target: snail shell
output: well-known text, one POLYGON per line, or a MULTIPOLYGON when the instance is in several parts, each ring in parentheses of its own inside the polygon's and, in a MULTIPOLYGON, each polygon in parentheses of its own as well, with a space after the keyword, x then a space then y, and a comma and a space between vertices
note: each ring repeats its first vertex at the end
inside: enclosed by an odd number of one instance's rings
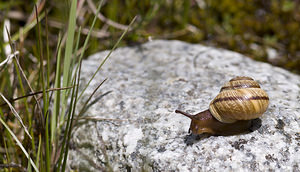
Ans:
POLYGON ((225 123, 233 123, 239 120, 249 120, 257 118, 261 116, 267 110, 269 103, 269 98, 266 92, 260 88, 259 84, 250 77, 235 77, 228 82, 224 84, 224 85, 221 89, 219 94, 212 100, 209 106, 209 109, 212 115, 219 121, 225 123))

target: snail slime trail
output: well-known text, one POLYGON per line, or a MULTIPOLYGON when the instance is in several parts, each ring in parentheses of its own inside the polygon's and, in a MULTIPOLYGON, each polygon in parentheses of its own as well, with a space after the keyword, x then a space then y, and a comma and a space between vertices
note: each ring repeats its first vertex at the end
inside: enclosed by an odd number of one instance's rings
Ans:
POLYGON ((206 135, 210 136, 211 135, 221 136, 234 135, 253 131, 257 129, 261 126, 261 119, 257 119, 267 110, 269 103, 269 98, 266 92, 260 88, 260 85, 256 81, 249 77, 239 76, 232 79, 228 82, 221 88, 219 93, 211 102, 208 109, 195 115, 194 115, 178 110, 174 111, 183 115, 191 119, 191 122, 189 130, 190 135, 184 140, 188 145, 192 144, 194 140, 206 135))

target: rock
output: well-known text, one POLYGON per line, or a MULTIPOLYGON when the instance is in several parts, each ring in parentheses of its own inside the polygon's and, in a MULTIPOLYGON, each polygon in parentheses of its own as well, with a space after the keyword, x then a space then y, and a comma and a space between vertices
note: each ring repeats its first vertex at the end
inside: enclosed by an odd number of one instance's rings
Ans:
MULTIPOLYGON (((140 46, 120 48, 114 52, 97 75, 84 95, 85 101, 96 86, 107 77, 108 79, 101 87, 98 96, 110 91, 87 110, 83 116, 93 118, 74 128, 68 162, 69 168, 81 171, 109 170, 116 171, 218 171, 224 170, 229 171, 300 171, 300 77, 285 70, 265 63, 254 61, 237 53, 221 49, 190 44, 178 41, 165 41, 159 40, 146 43, 140 46), (230 136, 213 136, 201 139, 191 146, 187 146, 183 141, 188 132, 190 119, 175 113, 175 109, 180 109, 194 114, 207 109, 210 102, 218 93, 222 85, 230 79, 238 75, 252 77, 260 83, 262 88, 269 94, 270 104, 266 113, 261 117, 262 127, 252 133, 230 136)), ((93 55, 83 62, 81 85, 85 85, 109 51, 105 51, 93 55)), ((83 100, 78 104, 83 104, 83 100)))

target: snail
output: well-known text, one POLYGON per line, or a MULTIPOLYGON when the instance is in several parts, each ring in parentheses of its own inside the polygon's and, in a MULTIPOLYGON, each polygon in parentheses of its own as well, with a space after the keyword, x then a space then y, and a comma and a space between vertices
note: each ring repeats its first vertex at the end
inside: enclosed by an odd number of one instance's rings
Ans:
MULTIPOLYGON (((267 94, 260 86, 256 81, 249 77, 239 76, 232 79, 228 82, 224 84, 219 93, 211 102, 208 109, 194 115, 178 110, 174 111, 183 115, 191 119, 191 122, 189 130, 190 136, 197 137, 202 134, 211 135, 219 135, 224 136, 244 133, 248 131, 252 131, 257 129, 257 119, 267 110, 269 102, 269 98, 267 94)), ((186 142, 187 144, 191 144, 190 142, 187 137, 186 142)))

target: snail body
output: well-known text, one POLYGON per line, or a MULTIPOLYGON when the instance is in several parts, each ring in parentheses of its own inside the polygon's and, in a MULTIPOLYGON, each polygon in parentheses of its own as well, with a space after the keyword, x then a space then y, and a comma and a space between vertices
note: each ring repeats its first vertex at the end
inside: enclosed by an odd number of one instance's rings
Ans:
POLYGON ((250 77, 235 77, 228 82, 224 84, 219 93, 211 102, 209 106, 209 109, 194 115, 189 114, 180 110, 176 110, 175 112, 186 116, 192 120, 190 125, 189 132, 197 135, 201 134, 218 135, 232 135, 246 132, 253 129, 252 128, 254 124, 253 121, 261 116, 267 110, 269 102, 269 98, 266 92, 260 88, 259 84, 250 77))

